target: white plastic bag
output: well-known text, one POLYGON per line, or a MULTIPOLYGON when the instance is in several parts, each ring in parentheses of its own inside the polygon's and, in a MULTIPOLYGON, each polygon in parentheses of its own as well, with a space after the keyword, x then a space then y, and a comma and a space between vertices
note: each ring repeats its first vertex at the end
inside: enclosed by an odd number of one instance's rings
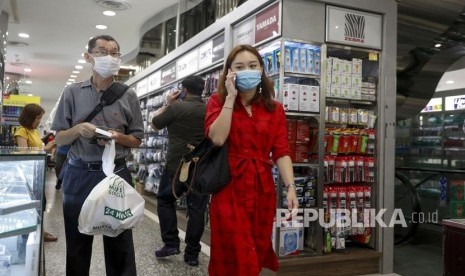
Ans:
POLYGON ((114 173, 115 143, 112 139, 111 144, 106 144, 102 159, 103 163, 102 168, 107 177, 97 184, 86 199, 80 212, 78 229, 81 233, 91 235, 97 235, 101 234, 106 236, 115 237, 127 229, 133 228, 142 221, 145 202, 142 196, 122 178, 114 173))

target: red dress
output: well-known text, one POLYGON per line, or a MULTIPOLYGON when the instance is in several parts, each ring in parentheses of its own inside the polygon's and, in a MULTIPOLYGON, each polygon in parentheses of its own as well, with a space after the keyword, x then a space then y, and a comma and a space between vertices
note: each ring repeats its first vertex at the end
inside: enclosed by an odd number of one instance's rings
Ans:
MULTIPOLYGON (((233 114, 230 133, 227 140, 231 178, 230 183, 222 190, 212 196, 210 208, 211 240, 211 253, 209 267, 209 276, 253 276, 258 275, 264 266, 276 272, 278 268, 277 258, 273 249, 271 240, 273 224, 276 211, 276 196, 274 182, 271 171, 272 165, 270 152, 274 161, 280 157, 290 154, 287 136, 286 118, 282 105, 276 101, 276 109, 269 113, 261 103, 253 103, 252 108, 252 116, 249 117, 238 96, 233 114)), ((211 125, 219 115, 222 109, 222 105, 217 94, 213 94, 208 102, 205 125, 207 136, 211 125)))

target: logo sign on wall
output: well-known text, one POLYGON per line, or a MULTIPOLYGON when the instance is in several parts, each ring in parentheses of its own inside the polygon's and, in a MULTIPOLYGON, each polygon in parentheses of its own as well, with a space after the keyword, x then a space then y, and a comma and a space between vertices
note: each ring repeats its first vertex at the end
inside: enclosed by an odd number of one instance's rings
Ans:
POLYGON ((202 69, 210 65, 211 65, 213 56, 213 42, 214 41, 210 40, 209 41, 203 44, 199 47, 198 62, 198 68, 201 69, 202 69))
POLYGON ((213 52, 212 63, 214 63, 224 58, 224 33, 218 36, 213 39, 213 52))
POLYGON ((460 95, 456 96, 451 96, 445 97, 445 111, 448 111, 461 110, 465 109, 465 95, 460 95))
POLYGON ((148 77, 148 91, 150 92, 155 90, 160 87, 161 83, 161 71, 156 71, 148 77))
POLYGON ((377 14, 368 13, 354 10, 331 6, 327 6, 326 17, 326 41, 331 42, 348 45, 352 45, 362 47, 376 49, 381 49, 382 43, 382 16, 377 14))
POLYGON ((177 79, 179 79, 189 75, 193 73, 197 72, 198 68, 199 56, 198 57, 199 50, 195 49, 177 60, 177 79))
POLYGON ((176 62, 172 62, 172 63, 166 66, 161 69, 161 85, 164 85, 172 82, 176 80, 176 62))
POLYGON ((233 45, 244 44, 249 44, 254 45, 259 43, 263 41, 280 35, 281 18, 280 17, 280 2, 277 2, 272 5, 268 7, 254 15, 244 20, 244 21, 233 27, 233 45))
POLYGON ((442 111, 442 97, 438 98, 432 98, 421 112, 421 113, 432 112, 442 111))
POLYGON ((141 80, 137 83, 136 90, 136 95, 139 97, 144 95, 148 93, 148 78, 145 78, 141 80))

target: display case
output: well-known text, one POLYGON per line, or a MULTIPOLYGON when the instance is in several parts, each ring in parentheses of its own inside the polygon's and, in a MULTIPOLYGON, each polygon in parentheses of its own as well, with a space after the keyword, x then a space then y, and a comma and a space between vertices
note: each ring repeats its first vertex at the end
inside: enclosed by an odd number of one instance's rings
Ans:
POLYGON ((28 149, 8 148, 0 148, 0 275, 23 275, 27 276, 31 275, 38 276, 40 269, 40 264, 42 240, 43 202, 46 164, 46 152, 28 149))

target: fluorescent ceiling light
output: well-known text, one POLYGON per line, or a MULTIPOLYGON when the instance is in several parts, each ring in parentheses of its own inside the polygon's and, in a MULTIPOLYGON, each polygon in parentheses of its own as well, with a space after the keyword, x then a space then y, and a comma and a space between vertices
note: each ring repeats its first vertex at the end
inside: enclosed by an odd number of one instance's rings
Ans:
POLYGON ((72 84, 72 82, 68 82, 70 81, 66 82, 66 85, 68 85, 72 84))
POLYGON ((71 72, 74 74, 79 74, 81 72, 79 71, 75 70, 71 72))
POLYGON ((24 68, 24 71, 26 72, 30 72, 33 70, 30 68, 24 68))
POLYGON ((103 14, 107 16, 114 16, 117 14, 113 11, 107 10, 108 11, 104 11, 103 14))
POLYGON ((98 29, 103 30, 107 29, 107 26, 105 25, 96 25, 95 27, 98 29))
POLYGON ((74 75, 70 75, 70 78, 76 78, 78 76, 74 75))
POLYGON ((450 80, 446 81, 446 84, 452 84, 455 82, 453 80, 450 80))
POLYGON ((30 37, 29 34, 25 33, 19 33, 18 36, 22 38, 29 38, 30 37))
POLYGON ((32 81, 28 80, 26 80, 25 83, 28 84, 32 84, 32 81))
POLYGON ((75 69, 80 69, 78 70, 83 69, 83 66, 81 65, 77 65, 76 64, 75 69))
POLYGON ((68 79, 68 81, 72 82, 76 82, 75 81, 74 79, 68 79))
POLYGON ((29 96, 33 96, 33 94, 29 93, 30 94, 26 94, 29 96))
POLYGON ((87 63, 86 62, 84 59, 80 59, 79 58, 78 63, 83 64, 87 63))
POLYGON ((438 43, 433 46, 437 48, 438 48, 442 46, 442 44, 438 43))

